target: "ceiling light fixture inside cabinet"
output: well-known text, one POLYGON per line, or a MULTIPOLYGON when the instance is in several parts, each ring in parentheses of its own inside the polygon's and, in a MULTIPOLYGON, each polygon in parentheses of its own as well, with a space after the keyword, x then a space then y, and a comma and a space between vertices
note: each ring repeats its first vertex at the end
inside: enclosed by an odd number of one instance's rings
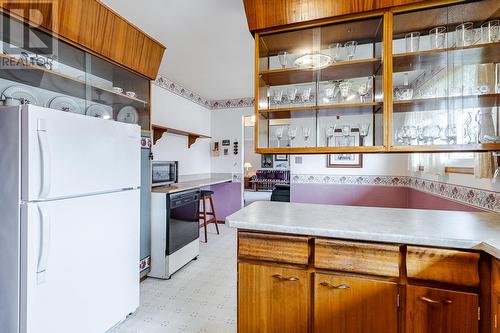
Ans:
POLYGON ((294 65, 301 68, 310 69, 314 70, 323 68, 329 66, 332 62, 332 57, 321 53, 308 53, 298 58, 294 61, 294 65))

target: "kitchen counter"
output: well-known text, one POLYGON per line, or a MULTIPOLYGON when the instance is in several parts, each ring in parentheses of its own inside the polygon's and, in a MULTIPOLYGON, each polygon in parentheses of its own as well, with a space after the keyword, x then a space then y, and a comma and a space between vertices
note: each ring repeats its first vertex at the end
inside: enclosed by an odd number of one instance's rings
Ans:
POLYGON ((225 218, 230 227, 248 230, 314 236, 354 240, 382 242, 467 249, 482 250, 499 259, 500 259, 500 214, 410 209, 365 207, 272 202, 256 202, 225 218))
POLYGON ((188 176, 176 183, 169 186, 154 187, 151 191, 154 193, 173 193, 214 185, 224 183, 232 182, 232 174, 209 174, 203 175, 198 178, 196 176, 192 177, 188 176))

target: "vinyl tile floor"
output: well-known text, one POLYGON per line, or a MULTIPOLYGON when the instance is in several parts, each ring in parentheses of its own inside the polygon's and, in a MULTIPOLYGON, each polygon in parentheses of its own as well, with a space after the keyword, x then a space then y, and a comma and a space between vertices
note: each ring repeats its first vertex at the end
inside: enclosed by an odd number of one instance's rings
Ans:
POLYGON ((208 244, 200 242, 200 254, 198 260, 191 262, 173 275, 170 280, 162 280, 149 278, 141 283, 140 293, 140 307, 121 324, 108 332, 112 333, 231 333, 236 332, 237 312, 236 292, 237 284, 236 257, 236 230, 220 225, 220 235, 216 235, 214 225, 209 225, 208 244))

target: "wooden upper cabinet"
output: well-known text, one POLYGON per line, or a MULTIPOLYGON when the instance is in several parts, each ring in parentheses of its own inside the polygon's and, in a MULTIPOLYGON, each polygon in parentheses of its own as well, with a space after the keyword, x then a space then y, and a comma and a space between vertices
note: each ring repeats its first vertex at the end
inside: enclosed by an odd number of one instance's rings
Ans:
POLYGON ((63 39, 89 50, 152 80, 156 79, 159 67, 164 53, 165 47, 125 20, 100 2, 95 0, 53 0, 52 3, 33 0, 21 2, 13 0, 0 0, 0 7, 18 17, 55 34, 63 39))
POLYGON ((431 2, 428 0, 381 0, 377 1, 369 0, 347 1, 317 0, 243 0, 248 23, 249 30, 253 32, 265 29, 326 18, 336 16, 358 13, 402 5, 425 2, 431 2))
POLYGON ((274 266, 257 265, 244 263, 239 263, 238 268, 238 333, 309 333, 309 318, 311 298, 311 291, 310 274, 305 270, 291 269, 274 266))
POLYGON ((416 286, 408 286, 406 298, 406 333, 478 333, 478 295, 469 293, 459 292, 416 286))
POLYGON ((314 333, 396 333, 398 325, 397 316, 397 299, 398 287, 395 283, 352 277, 321 274, 315 274, 314 283, 314 333))

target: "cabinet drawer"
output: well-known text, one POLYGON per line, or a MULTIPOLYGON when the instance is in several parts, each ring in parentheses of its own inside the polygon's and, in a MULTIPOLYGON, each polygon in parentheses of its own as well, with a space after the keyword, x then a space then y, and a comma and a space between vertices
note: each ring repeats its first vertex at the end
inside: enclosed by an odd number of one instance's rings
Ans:
POLYGON ((268 261, 286 263, 307 265, 309 261, 309 252, 308 237, 294 236, 286 236, 244 232, 238 232, 238 257, 243 258, 268 261))
POLYGON ((397 245, 375 244, 331 240, 319 238, 315 239, 314 258, 314 266, 317 268, 360 273, 392 277, 399 277, 400 247, 397 245))
POLYGON ((408 278, 415 279, 433 281, 447 283, 456 285, 473 286, 479 286, 479 268, 478 263, 480 256, 478 253, 465 252, 453 250, 408 246, 406 260, 408 278))

